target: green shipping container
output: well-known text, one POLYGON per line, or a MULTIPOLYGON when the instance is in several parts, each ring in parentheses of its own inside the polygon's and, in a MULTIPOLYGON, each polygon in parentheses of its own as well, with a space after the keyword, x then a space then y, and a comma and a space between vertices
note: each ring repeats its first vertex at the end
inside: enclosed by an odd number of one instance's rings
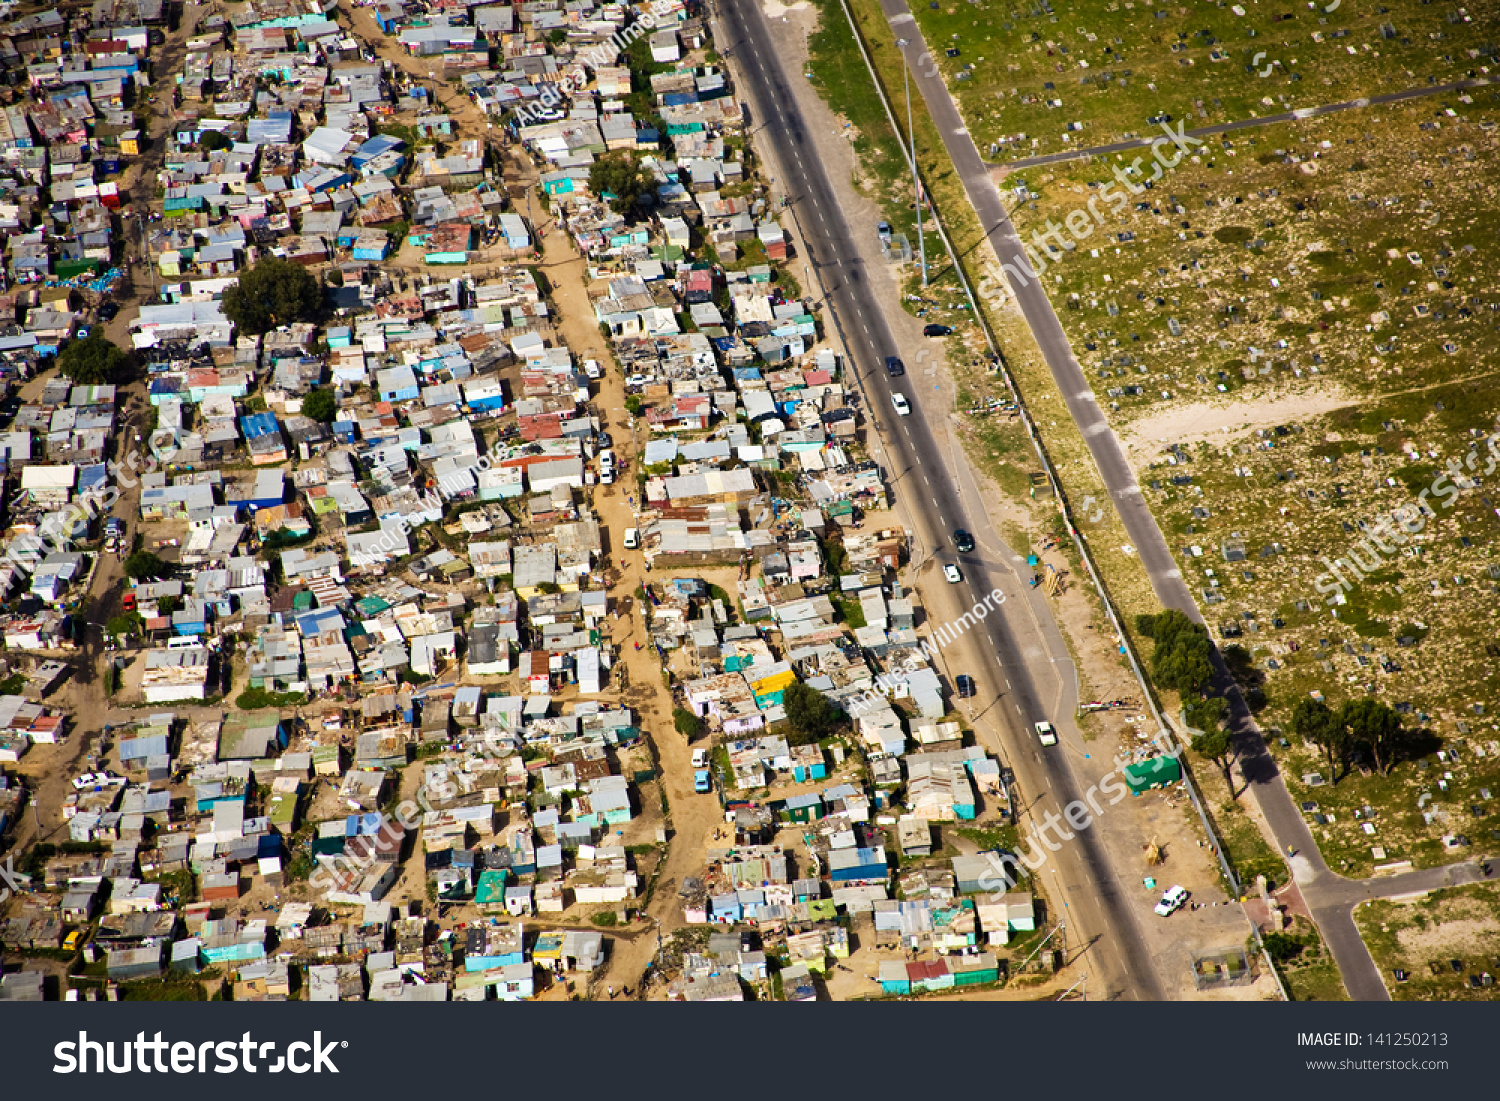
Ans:
POLYGON ((1124 775, 1126 783, 1132 794, 1138 795, 1154 787, 1165 785, 1180 780, 1182 776, 1181 767, 1177 758, 1162 756, 1125 766, 1124 775))

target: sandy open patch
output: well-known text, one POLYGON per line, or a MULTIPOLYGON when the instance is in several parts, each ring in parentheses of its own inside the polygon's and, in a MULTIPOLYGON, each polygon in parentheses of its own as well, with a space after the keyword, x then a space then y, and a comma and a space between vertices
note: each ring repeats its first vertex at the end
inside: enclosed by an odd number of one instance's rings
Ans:
POLYGON ((1354 399, 1340 387, 1328 382, 1316 393, 1292 393, 1251 401, 1226 398, 1223 402, 1199 401, 1154 413, 1120 428, 1119 436, 1128 453, 1157 452, 1164 444, 1179 443, 1188 446, 1204 440, 1226 440, 1262 429, 1320 416, 1354 403, 1354 399))

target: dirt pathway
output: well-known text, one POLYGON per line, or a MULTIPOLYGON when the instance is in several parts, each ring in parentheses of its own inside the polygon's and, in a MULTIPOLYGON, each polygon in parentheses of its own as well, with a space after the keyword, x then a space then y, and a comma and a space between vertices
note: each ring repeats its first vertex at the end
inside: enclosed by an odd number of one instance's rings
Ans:
MULTIPOLYGON (((618 701, 634 709, 655 753, 658 775, 668 803, 669 845, 642 923, 646 930, 658 924, 665 935, 683 924, 677 892, 683 879, 701 869, 706 837, 723 819, 717 796, 692 791, 691 749, 672 724, 673 698, 664 681, 661 660, 649 643, 638 590, 647 578, 641 554, 623 550, 624 529, 636 526, 636 464, 647 430, 625 411, 623 378, 599 330, 588 294, 586 262, 577 252, 572 241, 536 200, 536 172, 529 163, 515 158, 507 164, 507 182, 528 184, 526 198, 518 203, 542 243, 541 268, 550 284, 557 335, 578 359, 596 359, 604 371, 593 403, 604 429, 612 435, 618 472, 615 484, 593 488, 593 505, 603 528, 605 568, 599 578, 610 592, 612 613, 609 635, 618 647, 625 685, 618 701)), ((606 984, 634 990, 657 952, 656 936, 614 937, 606 984)), ((602 995, 606 985, 595 981, 592 987, 602 995)))

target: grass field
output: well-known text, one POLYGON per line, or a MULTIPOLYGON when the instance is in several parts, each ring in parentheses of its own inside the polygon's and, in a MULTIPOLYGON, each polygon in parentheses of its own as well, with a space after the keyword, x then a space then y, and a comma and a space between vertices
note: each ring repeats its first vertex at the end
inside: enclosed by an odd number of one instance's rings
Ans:
POLYGON ((1415 902, 1399 903, 1377 901, 1355 909, 1355 920, 1395 1000, 1495 1000, 1500 994, 1500 986, 1494 985, 1495 976, 1500 976, 1500 888, 1493 884, 1476 884, 1439 891, 1415 902), (1398 981, 1394 973, 1398 969, 1406 973, 1405 981, 1398 981))
POLYGON ((1343 0, 1331 14, 1309 4, 1267 3, 1154 4, 1129 0, 1071 0, 1065 5, 1047 0, 944 0, 937 6, 915 3, 911 7, 982 152, 999 162, 1107 143, 1147 131, 1150 117, 1165 113, 1193 128, 1482 75, 1493 67, 1499 4, 1426 4, 1416 0, 1343 0))
MULTIPOLYGON (((1307 746, 1272 744, 1327 856, 1339 870, 1364 875, 1381 862, 1443 863, 1500 845, 1500 666, 1492 626, 1500 568, 1495 546, 1500 524, 1485 440, 1500 422, 1500 295, 1495 214, 1497 95, 1488 91, 1287 124, 1202 148, 1046 272, 1047 285, 1070 339, 1117 431, 1133 447, 1145 493, 1217 639, 1250 649, 1271 700, 1262 725, 1278 728, 1297 699, 1318 691, 1333 703, 1372 694, 1398 708, 1417 732, 1407 760, 1388 777, 1357 768, 1336 785, 1303 783, 1303 775, 1330 771, 1307 746), (1377 518, 1416 501, 1425 489, 1435 503, 1422 531, 1373 562, 1359 542, 1377 518), (1330 574, 1328 560, 1347 560, 1352 548, 1375 568, 1364 577, 1341 571, 1347 590, 1330 574)), ((1020 174, 1038 197, 1014 215, 1023 233, 1082 208, 1112 174, 1109 164, 1079 162, 1020 174)))

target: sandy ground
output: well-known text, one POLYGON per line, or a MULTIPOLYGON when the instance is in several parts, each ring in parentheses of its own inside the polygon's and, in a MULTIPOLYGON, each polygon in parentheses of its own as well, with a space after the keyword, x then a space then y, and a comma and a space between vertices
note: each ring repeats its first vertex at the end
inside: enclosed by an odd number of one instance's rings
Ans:
MULTIPOLYGON (((625 690, 619 701, 635 709, 654 751, 659 780, 669 803, 668 849, 649 902, 633 937, 611 937, 611 956, 604 977, 615 988, 638 988, 640 976, 655 957, 657 927, 665 934, 684 924, 676 892, 683 879, 701 870, 705 841, 713 827, 723 823, 717 796, 692 792, 691 748, 672 726, 673 699, 663 680, 661 664, 653 647, 636 650, 633 643, 646 639, 644 616, 635 592, 647 577, 640 553, 624 551, 620 541, 625 529, 636 525, 636 458, 647 431, 625 412, 623 377, 597 327, 587 293, 587 269, 571 240, 536 201, 533 189, 522 206, 543 244, 542 268, 551 286, 558 334, 578 359, 595 358, 605 370, 593 403, 614 441, 618 474, 614 485, 593 487, 592 501, 605 532, 603 580, 609 588, 614 618, 610 631, 625 669, 625 690)), ((531 164, 512 162, 507 165, 507 182, 535 183, 536 176, 531 164)), ((597 978, 593 984, 596 992, 605 989, 597 978)))
POLYGON ((1203 440, 1230 440, 1258 430, 1317 417, 1355 403, 1353 398, 1332 383, 1324 383, 1317 393, 1288 394, 1250 404, 1227 398, 1224 402, 1198 401, 1163 410, 1133 421, 1117 429, 1122 442, 1137 465, 1158 452, 1164 444, 1178 443, 1189 447, 1203 440))

